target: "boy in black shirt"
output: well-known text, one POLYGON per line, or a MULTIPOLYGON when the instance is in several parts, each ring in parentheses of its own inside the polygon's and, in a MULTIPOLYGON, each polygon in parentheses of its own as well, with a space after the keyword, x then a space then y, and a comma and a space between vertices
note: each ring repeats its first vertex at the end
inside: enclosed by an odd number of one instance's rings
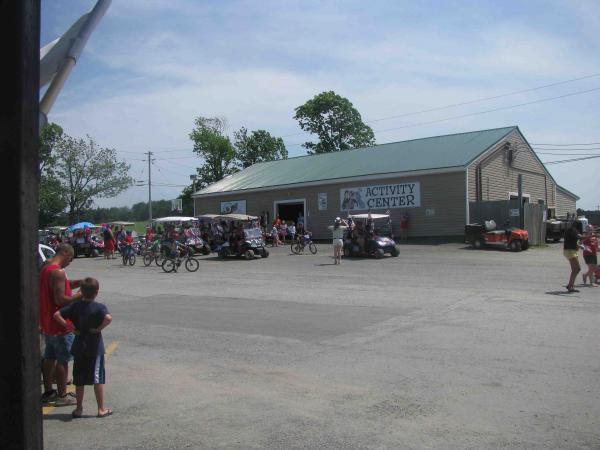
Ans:
POLYGON ((113 411, 104 407, 104 389, 105 379, 104 356, 105 351, 101 331, 112 322, 112 317, 104 304, 94 302, 99 290, 99 284, 96 279, 88 277, 82 281, 80 288, 83 300, 72 303, 56 312, 53 317, 64 327, 68 318, 74 323, 76 336, 70 351, 74 357, 73 374, 73 382, 76 387, 77 407, 72 413, 73 418, 82 418, 82 411, 85 385, 93 385, 98 407, 98 417, 105 417, 111 415, 113 411))

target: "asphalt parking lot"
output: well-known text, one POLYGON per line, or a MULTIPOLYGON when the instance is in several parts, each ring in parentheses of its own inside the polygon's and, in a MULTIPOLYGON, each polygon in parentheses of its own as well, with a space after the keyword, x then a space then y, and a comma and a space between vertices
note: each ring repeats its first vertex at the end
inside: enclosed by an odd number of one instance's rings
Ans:
POLYGON ((110 418, 96 419, 92 389, 87 388, 84 409, 87 418, 71 420, 71 407, 49 408, 44 418, 44 446, 49 449, 118 448, 441 448, 600 448, 600 361, 598 351, 600 328, 600 288, 579 288, 581 293, 567 294, 568 262, 563 258, 561 243, 517 253, 494 250, 472 250, 459 243, 435 245, 402 245, 399 258, 343 260, 341 266, 333 265, 331 245, 320 244, 318 255, 291 255, 288 246, 272 249, 269 259, 222 261, 213 256, 200 256, 200 271, 167 274, 157 267, 122 267, 120 260, 76 259, 67 270, 70 277, 95 276, 101 283, 100 301, 107 304, 115 320, 103 334, 110 353, 107 359, 106 403, 116 412, 110 418))

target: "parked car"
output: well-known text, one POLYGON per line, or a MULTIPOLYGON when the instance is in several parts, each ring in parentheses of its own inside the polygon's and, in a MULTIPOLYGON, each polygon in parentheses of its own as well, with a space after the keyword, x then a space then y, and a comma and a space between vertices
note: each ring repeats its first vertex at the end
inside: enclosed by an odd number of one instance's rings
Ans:
POLYGON ((485 221, 484 225, 478 224, 468 224, 465 228, 465 240, 475 248, 480 249, 489 245, 502 247, 517 252, 522 250, 526 250, 529 246, 528 235, 527 231, 515 227, 511 227, 509 223, 505 223, 504 229, 496 229, 496 224, 494 220, 485 221))

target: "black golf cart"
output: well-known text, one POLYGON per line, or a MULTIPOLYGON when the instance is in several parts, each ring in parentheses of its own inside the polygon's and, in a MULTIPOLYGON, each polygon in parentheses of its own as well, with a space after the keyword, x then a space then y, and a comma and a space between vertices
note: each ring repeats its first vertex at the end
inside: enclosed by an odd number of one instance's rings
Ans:
POLYGON ((385 254, 389 254, 394 257, 399 256, 400 252, 399 248, 393 239, 391 220, 389 214, 356 214, 349 217, 352 219, 353 225, 352 230, 349 229, 345 235, 343 251, 345 257, 355 256, 383 258, 385 254))

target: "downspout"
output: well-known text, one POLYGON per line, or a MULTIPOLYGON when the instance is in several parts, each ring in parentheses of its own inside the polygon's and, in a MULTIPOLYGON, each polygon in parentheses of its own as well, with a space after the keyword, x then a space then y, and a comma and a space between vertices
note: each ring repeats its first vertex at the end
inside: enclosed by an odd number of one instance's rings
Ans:
POLYGON ((466 218, 465 225, 469 224, 470 220, 469 201, 469 171, 468 166, 465 171, 465 204, 466 218))

